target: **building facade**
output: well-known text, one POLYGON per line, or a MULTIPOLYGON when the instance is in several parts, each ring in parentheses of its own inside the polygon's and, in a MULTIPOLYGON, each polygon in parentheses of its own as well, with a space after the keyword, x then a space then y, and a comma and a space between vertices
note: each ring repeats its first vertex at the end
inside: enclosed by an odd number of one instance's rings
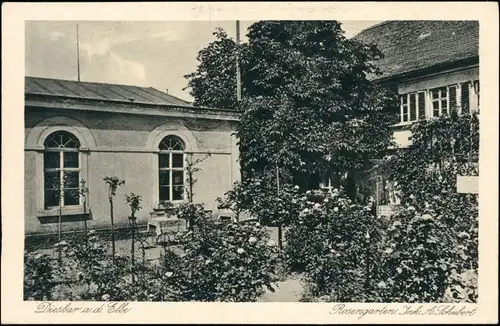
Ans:
POLYGON ((216 198, 223 195, 240 177, 237 141, 234 132, 239 119, 238 113, 224 110, 197 108, 184 101, 152 88, 27 77, 25 83, 25 230, 27 234, 56 232, 58 224, 60 187, 64 189, 61 200, 62 226, 63 231, 81 229, 85 219, 90 228, 107 228, 110 224, 110 211, 107 186, 103 179, 107 177, 116 177, 126 182, 117 190, 114 202, 114 219, 117 227, 126 226, 130 212, 125 200, 125 195, 132 193, 142 196, 142 210, 136 214, 139 224, 145 223, 154 207, 162 200, 180 203, 187 200, 187 188, 186 160, 194 161, 199 159, 194 176, 193 198, 195 203, 204 203, 207 209, 216 209, 216 198), (82 192, 82 181, 89 192, 82 192))
MULTIPOLYGON (((393 126, 395 140, 399 148, 408 147, 411 143, 411 134, 409 127, 416 121, 435 118, 455 110, 462 114, 470 114, 475 111, 479 112, 480 95, 479 68, 479 22, 475 21, 387 21, 362 31, 356 38, 366 43, 374 43, 385 57, 375 62, 382 74, 377 76, 368 76, 373 81, 393 88, 400 96, 399 123, 393 126)), ((389 213, 394 206, 399 204, 399 200, 393 190, 393 186, 382 176, 378 176, 375 168, 372 177, 375 181, 373 186, 382 213, 389 213)))

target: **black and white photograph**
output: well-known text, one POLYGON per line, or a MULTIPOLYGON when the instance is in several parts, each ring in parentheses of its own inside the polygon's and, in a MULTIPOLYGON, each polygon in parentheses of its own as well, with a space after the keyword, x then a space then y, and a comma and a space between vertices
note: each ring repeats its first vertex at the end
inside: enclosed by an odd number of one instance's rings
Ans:
POLYGON ((23 206, 17 217, 23 221, 23 302, 36 302, 34 313, 69 313, 76 302, 100 302, 123 314, 136 302, 330 303, 329 315, 370 314, 349 309, 348 304, 409 304, 398 310, 382 305, 372 314, 428 316, 474 316, 479 298, 479 192, 480 160, 483 156, 481 114, 495 107, 483 107, 482 72, 480 56, 480 21, 472 19, 337 20, 332 13, 331 19, 195 20, 25 20, 24 25, 24 123, 23 206))

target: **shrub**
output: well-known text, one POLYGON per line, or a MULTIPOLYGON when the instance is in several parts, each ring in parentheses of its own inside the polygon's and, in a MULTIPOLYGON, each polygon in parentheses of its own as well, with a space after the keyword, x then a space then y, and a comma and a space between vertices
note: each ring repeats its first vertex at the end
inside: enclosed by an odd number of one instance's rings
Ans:
POLYGON ((320 192, 310 192, 300 199, 303 208, 297 220, 293 222, 287 234, 286 260, 291 267, 304 272, 306 285, 303 301, 349 302, 477 302, 477 205, 473 197, 450 193, 446 195, 437 196, 421 210, 409 204, 414 196, 409 196, 409 201, 399 213, 389 218, 377 218, 371 215, 370 206, 356 205, 337 191, 328 196, 320 192), (364 239, 368 229, 370 238, 364 239))
POLYGON ((182 289, 182 300, 193 301, 254 301, 264 293, 264 288, 273 289, 272 284, 277 280, 276 269, 278 255, 275 246, 269 244, 269 237, 264 228, 258 224, 218 223, 206 220, 187 233, 178 235, 176 239, 184 254, 181 258, 181 264, 166 273, 170 272, 170 276, 182 289))
POLYGON ((39 250, 34 252, 25 252, 24 257, 24 300, 53 300, 53 290, 59 283, 55 275, 55 271, 57 268, 53 259, 46 254, 42 253, 39 250))
POLYGON ((26 253, 25 276, 25 300, 87 300, 110 301, 254 301, 263 294, 265 286, 271 290, 278 277, 276 269, 279 257, 275 246, 271 244, 265 228, 256 223, 246 224, 219 223, 209 220, 200 220, 189 232, 177 234, 173 239, 178 250, 168 249, 161 264, 157 266, 143 262, 132 265, 128 257, 115 256, 114 260, 106 254, 107 250, 106 244, 90 230, 88 236, 76 237, 64 245, 65 258, 61 266, 46 255, 35 253, 26 253))
POLYGON ((385 166, 390 178, 396 182, 396 187, 399 191, 403 203, 411 202, 410 204, 418 208, 425 208, 426 202, 433 201, 435 196, 448 195, 456 192, 456 175, 478 175, 477 155, 479 151, 479 120, 477 114, 459 116, 454 112, 449 116, 445 116, 429 121, 423 121, 412 125, 412 144, 407 149, 399 151, 385 166))
POLYGON ((285 248, 286 260, 292 269, 304 273, 309 295, 317 298, 328 295, 334 301, 350 301, 357 300, 365 294, 365 284, 368 276, 366 272, 366 258, 367 252, 372 254, 381 236, 383 221, 373 216, 371 203, 364 205, 354 204, 343 192, 336 190, 331 193, 326 193, 322 191, 309 191, 299 199, 301 211, 298 216, 292 223, 286 234, 287 245, 285 248), (371 239, 367 245, 365 237, 368 231, 371 239))
POLYGON ((294 215, 298 214, 296 197, 297 198, 299 194, 299 187, 286 183, 281 179, 281 183, 278 190, 276 178, 276 174, 268 173, 270 174, 255 175, 250 178, 246 178, 243 182, 236 182, 231 190, 226 193, 224 199, 218 198, 219 205, 230 208, 237 213, 237 214, 246 211, 257 218, 261 224, 268 226, 288 225, 294 215))
POLYGON ((389 253, 382 255, 381 270, 381 284, 385 296, 397 301, 411 302, 460 301, 476 302, 477 298, 478 220, 478 196, 474 194, 459 194, 456 189, 456 175, 479 175, 478 166, 473 157, 479 152, 479 121, 476 114, 459 116, 453 111, 450 116, 415 124, 412 128, 412 145, 404 151, 400 151, 387 165, 390 178, 395 181, 404 205, 403 210, 391 219, 393 223, 388 230, 384 245, 389 253))
POLYGON ((175 215, 182 219, 186 220, 187 225, 190 230, 195 226, 201 223, 205 218, 205 210, 203 204, 195 204, 188 202, 187 203, 183 203, 179 205, 175 208, 175 215))
POLYGON ((111 300, 126 300, 121 290, 127 281, 126 277, 130 274, 130 264, 129 259, 125 257, 115 256, 113 261, 112 257, 107 255, 107 245, 104 240, 97 236, 94 231, 89 231, 89 234, 76 237, 69 242, 66 248, 66 259, 65 263, 69 268, 71 274, 74 278, 73 287, 83 287, 80 298, 88 300, 102 300, 103 295, 111 300))
MULTIPOLYGON (((384 248, 380 253, 380 264, 375 272, 377 280, 374 290, 382 300, 389 300, 393 302, 437 302, 444 301, 451 302, 459 300, 475 302, 477 295, 474 285, 474 279, 463 279, 463 275, 475 275, 477 271, 477 215, 470 214, 474 206, 462 205, 462 212, 458 213, 456 209, 448 209, 448 199, 446 203, 438 202, 434 203, 439 213, 431 207, 424 210, 418 210, 413 206, 409 205, 389 220, 391 224, 386 233, 381 244, 384 248)), ((451 206, 458 204, 452 201, 451 206)))

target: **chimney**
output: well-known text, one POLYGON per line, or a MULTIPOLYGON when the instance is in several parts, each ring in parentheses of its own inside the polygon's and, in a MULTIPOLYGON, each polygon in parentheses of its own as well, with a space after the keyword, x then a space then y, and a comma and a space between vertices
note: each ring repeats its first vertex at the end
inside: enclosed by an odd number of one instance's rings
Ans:
POLYGON ((165 89, 165 91, 168 95, 168 89, 165 89))

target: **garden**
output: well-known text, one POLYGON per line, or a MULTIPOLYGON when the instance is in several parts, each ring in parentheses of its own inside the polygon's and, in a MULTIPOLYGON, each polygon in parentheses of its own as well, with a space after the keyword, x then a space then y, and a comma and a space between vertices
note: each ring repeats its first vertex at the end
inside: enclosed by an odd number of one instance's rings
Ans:
POLYGON ((303 285, 300 302, 476 302, 478 263, 478 195, 458 193, 456 189, 457 175, 478 175, 479 121, 477 114, 461 115, 454 111, 438 118, 416 122, 411 126, 412 142, 408 148, 388 151, 393 144, 393 131, 399 100, 396 94, 366 80, 367 73, 378 73, 372 62, 382 56, 376 48, 344 37, 339 22, 286 22, 262 21, 250 26, 247 37, 249 41, 240 48, 243 100, 236 99, 234 78, 221 72, 235 70, 234 44, 221 29, 214 34, 218 39, 200 51, 198 71, 187 76, 196 105, 241 110, 241 120, 237 131, 242 178, 217 202, 235 212, 236 220, 222 223, 206 217, 203 204, 195 202, 188 182, 188 202, 174 207, 175 213, 189 225, 185 232, 172 232, 165 238, 159 259, 147 260, 137 256, 144 235, 137 228, 135 215, 141 208, 141 196, 130 192, 123 202, 130 207, 129 250, 116 250, 113 223, 114 189, 127 185, 117 178, 106 179, 110 192, 111 241, 86 228, 81 236, 64 238, 60 233, 56 246, 57 258, 40 250, 25 252, 24 300, 199 301, 252 302, 277 289, 283 281, 299 278, 303 285), (399 210, 390 216, 377 215, 371 194, 360 185, 364 172, 374 167, 394 185, 401 203, 399 210), (329 188, 318 187, 327 174, 329 188), (269 230, 276 230, 276 241, 270 240, 269 230))
MULTIPOLYGON (((373 200, 361 202, 349 197, 342 187, 330 190, 301 189, 298 185, 281 183, 274 173, 268 178, 250 178, 237 184, 218 201, 236 212, 238 217, 235 221, 219 222, 206 216, 203 205, 189 202, 175 207, 175 213, 187 221, 188 228, 185 232, 168 231, 157 259, 149 260, 139 255, 143 233, 135 231, 135 215, 141 208, 141 197, 133 193, 126 196, 125 202, 130 208, 130 237, 126 243, 132 247, 115 252, 114 235, 104 237, 92 230, 86 230, 78 236, 60 238, 53 250, 61 255, 51 255, 45 249, 25 253, 24 295, 26 300, 224 301, 255 302, 267 292, 275 291, 280 281, 299 277, 304 286, 300 300, 306 302, 477 302, 478 212, 477 195, 457 193, 455 187, 456 174, 478 174, 477 165, 460 160, 460 148, 470 152, 469 139, 478 140, 478 116, 463 117, 453 116, 414 126, 414 141, 411 147, 383 163, 401 189, 402 206, 393 216, 375 216, 373 200), (278 233, 278 241, 270 240, 270 228, 286 230, 278 233), (432 161, 437 167, 424 169, 416 159, 426 166, 432 161), (459 137, 473 130, 472 138, 459 137), (249 220, 241 219, 242 214, 256 217, 249 220), (431 143, 436 152, 428 150, 431 143), (455 144, 447 149, 451 140, 455 144)), ((106 178, 112 199, 117 186, 125 184, 118 179, 106 178)))

